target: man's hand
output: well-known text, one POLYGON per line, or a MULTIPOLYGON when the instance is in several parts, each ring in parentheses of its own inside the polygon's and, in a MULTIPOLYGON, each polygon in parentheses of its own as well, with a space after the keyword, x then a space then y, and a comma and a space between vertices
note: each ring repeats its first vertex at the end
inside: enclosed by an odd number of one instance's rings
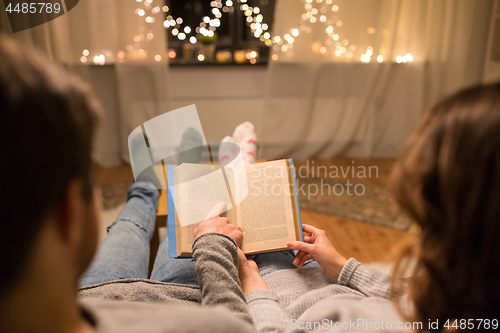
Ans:
POLYGON ((219 217, 219 214, 223 212, 226 206, 225 202, 221 202, 213 208, 211 212, 207 215, 206 219, 202 222, 194 232, 194 239, 196 239, 200 236, 207 233, 218 233, 223 234, 230 237, 237 243, 238 247, 242 244, 243 237, 242 228, 229 224, 229 219, 219 217))
POLYGON ((243 292, 246 293, 252 290, 263 289, 269 289, 266 283, 261 276, 257 265, 253 259, 250 259, 245 256, 242 250, 238 248, 239 266, 239 277, 243 292))
POLYGON ((335 248, 326 235, 325 231, 303 223, 302 230, 310 234, 310 236, 304 236, 304 242, 296 241, 288 241, 287 246, 294 250, 299 250, 293 263, 299 268, 308 260, 315 259, 327 275, 332 278, 337 279, 342 269, 347 261, 335 248))

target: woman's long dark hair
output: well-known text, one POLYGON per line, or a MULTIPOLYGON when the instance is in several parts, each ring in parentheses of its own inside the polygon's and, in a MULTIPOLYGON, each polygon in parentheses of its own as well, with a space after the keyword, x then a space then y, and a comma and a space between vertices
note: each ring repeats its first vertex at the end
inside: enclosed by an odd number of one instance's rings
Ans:
MULTIPOLYGON (((486 86, 476 86, 462 91, 439 102, 427 112, 407 143, 392 174, 391 189, 399 206, 421 227, 421 237, 413 248, 418 262, 410 282, 410 295, 414 308, 409 319, 423 322, 425 331, 428 321, 439 320, 440 327, 449 319, 500 319, 500 83, 486 86)), ((400 276, 400 269, 396 269, 395 277, 400 276)))

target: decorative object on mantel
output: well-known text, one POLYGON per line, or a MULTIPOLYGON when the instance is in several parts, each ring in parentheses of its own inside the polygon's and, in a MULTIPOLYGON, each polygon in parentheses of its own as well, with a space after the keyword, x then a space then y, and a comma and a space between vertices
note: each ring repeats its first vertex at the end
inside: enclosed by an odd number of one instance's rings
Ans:
POLYGON ((248 61, 253 65, 254 64, 256 64, 259 59, 259 52, 255 49, 251 49, 247 51, 245 56, 248 61))
POLYGON ((176 49, 169 49, 167 53, 167 55, 171 62, 174 62, 176 58, 177 54, 175 50, 176 49))
POLYGON ((228 63, 232 62, 232 55, 231 51, 227 50, 220 50, 216 52, 216 61, 219 63, 228 63))
POLYGON ((237 50, 235 51, 234 52, 234 58, 235 62, 241 64, 246 62, 246 50, 237 50))
POLYGON ((215 48, 215 43, 217 39, 217 35, 218 34, 215 33, 208 35, 200 35, 199 39, 201 43, 199 47, 199 51, 198 58, 199 61, 213 62, 214 60, 215 48))
POLYGON ((187 63, 191 62, 193 58, 193 47, 190 43, 186 43, 184 44, 183 45, 183 50, 182 48, 183 54, 183 60, 187 63))

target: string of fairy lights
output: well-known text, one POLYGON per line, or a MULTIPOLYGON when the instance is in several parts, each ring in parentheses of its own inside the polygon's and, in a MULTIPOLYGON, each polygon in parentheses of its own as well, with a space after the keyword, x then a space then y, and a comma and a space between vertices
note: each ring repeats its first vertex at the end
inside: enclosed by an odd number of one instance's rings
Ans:
MULTIPOLYGON (((330 55, 336 58, 344 58, 348 61, 352 61, 357 46, 348 40, 342 31, 343 22, 339 17, 339 6, 331 0, 304 0, 304 11, 301 15, 297 27, 290 28, 288 32, 283 35, 272 35, 269 25, 265 22, 263 14, 258 6, 251 7, 246 0, 214 0, 210 2, 211 13, 203 17, 201 22, 194 28, 188 26, 182 17, 175 18, 171 15, 167 15, 163 22, 163 26, 175 37, 181 41, 187 40, 192 44, 197 44, 200 40, 212 42, 216 39, 216 31, 221 25, 221 20, 224 14, 238 10, 242 12, 245 17, 245 21, 255 38, 273 49, 271 60, 278 60, 280 54, 284 54, 293 48, 294 43, 301 35, 312 33, 313 27, 325 31, 325 36, 322 40, 312 42, 311 47, 313 52, 324 55, 330 55)), ((143 6, 135 9, 135 14, 144 19, 146 25, 155 23, 157 14, 162 12, 168 14, 170 8, 166 5, 161 6, 153 5, 154 0, 134 0, 143 6)), ((135 58, 145 58, 145 51, 139 46, 142 41, 151 41, 154 37, 152 29, 144 29, 133 37, 134 44, 127 45, 126 52, 135 52, 135 58)), ((370 63, 374 57, 378 63, 384 62, 384 54, 379 54, 375 56, 373 47, 369 46, 359 58, 362 63, 370 63)), ((106 64, 106 58, 112 58, 112 54, 97 54, 92 59, 95 64, 102 65, 106 64)), ((413 56, 408 52, 406 55, 398 55, 395 60, 398 63, 405 63, 413 61, 413 56)), ((89 50, 84 49, 80 59, 82 63, 86 63, 90 55, 89 50)), ((247 57, 251 63, 255 63, 256 52, 248 51, 247 57)), ((116 56, 118 61, 123 61, 125 55, 124 51, 119 51, 116 56)), ((369 27, 366 32, 373 35, 376 29, 369 27)), ((157 62, 162 60, 162 55, 154 55, 157 62)), ((175 57, 175 50, 172 55, 168 53, 169 58, 175 57)), ((198 57, 201 62, 205 57, 198 57)))
MULTIPOLYGON (((215 0, 210 3, 212 8, 211 11, 213 17, 208 16, 204 16, 202 22, 193 30, 191 27, 187 26, 182 27, 183 19, 180 17, 175 20, 170 14, 164 22, 164 28, 171 28, 171 34, 181 40, 185 40, 190 33, 200 34, 203 36, 213 37, 217 28, 220 26, 223 13, 234 12, 234 2, 231 0, 226 0, 224 3, 223 0, 215 0)), ((268 24, 263 23, 264 18, 259 7, 257 6, 251 7, 247 4, 247 0, 238 0, 241 5, 237 8, 245 15, 245 20, 255 38, 259 39, 268 46, 272 44, 270 39, 272 35, 267 31, 269 28, 268 24)), ((195 34, 188 38, 192 44, 196 44, 198 40, 195 34)))

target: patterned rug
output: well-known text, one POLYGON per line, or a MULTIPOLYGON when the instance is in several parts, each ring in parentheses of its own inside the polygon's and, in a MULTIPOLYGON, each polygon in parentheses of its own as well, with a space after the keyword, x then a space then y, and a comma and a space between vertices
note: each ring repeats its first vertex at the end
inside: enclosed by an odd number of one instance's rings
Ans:
MULTIPOLYGON (((411 221, 406 216, 402 215, 390 197, 389 193, 386 189, 350 182, 348 187, 346 181, 336 179, 316 178, 299 178, 297 182, 299 190, 299 201, 301 210, 306 210, 338 217, 383 227, 400 231, 407 231, 411 225, 411 221), (318 194, 313 194, 316 188, 318 189, 318 194), (322 195, 320 190, 322 186, 324 190, 322 195), (331 188, 328 194, 326 187, 331 188), (355 189, 358 194, 364 193, 361 195, 356 195, 355 189), (341 188, 344 190, 341 194, 341 188)), ((103 209, 113 209, 126 201, 128 188, 132 183, 132 181, 127 181, 101 186, 103 197, 103 209)))
POLYGON ((337 179, 317 178, 298 178, 297 183, 299 191, 299 201, 301 210, 306 210, 338 217, 383 227, 400 231, 407 231, 412 224, 411 220, 401 213, 391 198, 388 190, 381 188, 350 182, 348 186, 346 181, 337 179), (320 192, 323 187, 323 193, 320 192))
POLYGON ((103 201, 103 208, 105 210, 114 208, 126 202, 127 197, 128 189, 134 181, 125 181, 123 182, 114 183, 101 186, 103 201))

